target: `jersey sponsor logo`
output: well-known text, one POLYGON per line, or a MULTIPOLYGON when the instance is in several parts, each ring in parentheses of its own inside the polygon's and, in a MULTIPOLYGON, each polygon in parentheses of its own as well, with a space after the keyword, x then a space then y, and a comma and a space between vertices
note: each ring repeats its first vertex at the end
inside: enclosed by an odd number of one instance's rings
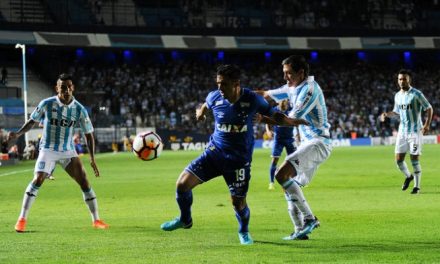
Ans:
POLYGON ((225 112, 218 112, 216 113, 218 118, 223 118, 225 114, 223 113, 225 112))
POLYGON ((223 104, 223 100, 220 100, 215 102, 215 106, 222 105, 223 104))
POLYGON ((75 120, 69 120, 63 119, 59 120, 55 118, 51 118, 50 120, 50 124, 56 126, 67 127, 71 127, 75 126, 76 122, 75 120))
POLYGON ((246 132, 248 131, 247 126, 248 125, 242 125, 224 124, 216 124, 217 129, 222 132, 231 133, 241 133, 246 132))
POLYGON ((241 102, 240 105, 242 107, 250 107, 250 103, 248 102, 241 102))
POLYGON ((412 105, 410 104, 400 104, 402 105, 398 105, 398 108, 402 110, 410 110, 412 109, 412 105))

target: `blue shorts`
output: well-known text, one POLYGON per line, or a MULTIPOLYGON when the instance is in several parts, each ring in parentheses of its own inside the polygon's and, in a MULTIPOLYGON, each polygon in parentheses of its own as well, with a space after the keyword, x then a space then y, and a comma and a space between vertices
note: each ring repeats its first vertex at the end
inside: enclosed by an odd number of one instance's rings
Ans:
POLYGON ((293 139, 279 140, 275 139, 272 151, 272 157, 280 157, 284 147, 286 150, 287 154, 289 154, 293 153, 296 149, 294 145, 294 141, 293 139))
POLYGON ((222 175, 229 189, 231 196, 246 197, 249 186, 249 182, 251 177, 250 173, 251 161, 226 153, 210 144, 202 154, 188 165, 185 170, 193 174, 203 182, 206 182, 221 175, 222 175))

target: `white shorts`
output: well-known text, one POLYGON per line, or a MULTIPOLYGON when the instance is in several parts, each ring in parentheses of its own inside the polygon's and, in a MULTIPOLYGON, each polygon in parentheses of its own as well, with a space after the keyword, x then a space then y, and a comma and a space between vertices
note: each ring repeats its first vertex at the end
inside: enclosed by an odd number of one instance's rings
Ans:
POLYGON ((78 157, 78 154, 74 151, 68 151, 60 152, 51 150, 43 149, 41 150, 40 150, 38 158, 35 165, 34 173, 40 172, 44 172, 50 174, 48 175, 52 174, 52 173, 55 168, 56 163, 59 163, 64 169, 70 164, 72 156, 73 157, 78 157))
POLYGON ((407 134, 401 133, 399 132, 397 135, 395 148, 395 152, 396 154, 401 153, 405 153, 409 152, 411 156, 412 155, 421 155, 422 148, 422 144, 423 136, 421 132, 416 132, 407 134))
POLYGON ((297 172, 297 176, 293 179, 301 186, 306 186, 311 180, 319 166, 321 164, 330 156, 332 148, 331 144, 324 143, 321 139, 316 138, 309 141, 303 142, 301 144, 296 151, 286 157, 286 161, 289 161, 295 168, 297 172))

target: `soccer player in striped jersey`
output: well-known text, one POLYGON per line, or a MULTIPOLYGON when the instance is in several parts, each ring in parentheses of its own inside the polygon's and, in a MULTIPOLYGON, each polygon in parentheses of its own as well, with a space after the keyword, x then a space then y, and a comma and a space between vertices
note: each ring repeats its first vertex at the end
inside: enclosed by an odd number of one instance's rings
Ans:
MULTIPOLYGON (((288 113, 290 118, 304 118, 309 122, 309 126, 301 125, 298 126, 301 140, 300 146, 291 154, 287 156, 284 162, 276 172, 275 177, 278 182, 285 190, 289 214, 295 227, 295 231, 289 236, 282 238, 286 240, 308 239, 307 235, 313 231, 320 223, 314 214, 305 198, 301 187, 306 186, 311 181, 319 166, 330 156, 332 148, 329 130, 330 126, 327 117, 327 110, 323 93, 318 83, 315 81, 313 76, 309 76, 309 65, 303 56, 293 55, 283 60, 282 64, 284 77, 286 81, 285 85, 277 89, 266 91, 258 91, 268 100, 273 100, 277 102, 288 98, 292 106, 292 110, 288 113)), ((265 117, 260 121, 271 124, 279 124, 279 120, 275 120, 265 117)))
POLYGON ((400 117, 400 123, 396 140, 395 151, 395 157, 398 169, 404 174, 405 178, 402 188, 403 192, 408 188, 410 183, 414 180, 414 186, 411 194, 418 194, 420 190, 421 177, 422 173, 419 157, 421 155, 423 135, 429 131, 433 113, 432 107, 421 91, 411 86, 412 76, 410 71, 406 69, 401 69, 398 73, 397 78, 397 82, 400 90, 395 94, 394 103, 394 107, 392 111, 382 113, 381 118, 381 122, 385 121, 385 118, 400 117), (404 159, 407 152, 409 152, 414 174, 411 174, 404 159), (424 124, 421 117, 422 111, 426 111, 426 116, 424 124))
POLYGON ((288 119, 293 125, 308 124, 304 119, 290 119, 282 113, 274 112, 266 100, 252 91, 240 86, 240 69, 234 65, 222 65, 218 67, 216 80, 218 89, 209 93, 203 106, 196 110, 196 120, 204 120, 208 109, 212 111, 215 123, 215 130, 205 151, 182 171, 176 183, 176 198, 180 211, 180 216, 170 221, 164 222, 160 228, 165 231, 171 231, 182 228, 187 229, 191 228, 193 224, 191 209, 193 198, 192 189, 201 184, 222 175, 229 189, 232 202, 239 225, 238 236, 241 244, 246 245, 254 244, 248 229, 250 217, 250 210, 247 204, 246 197, 249 186, 252 157, 254 145, 253 123, 257 113, 277 117, 282 120, 288 119))
MULTIPOLYGON (((266 132, 269 137, 273 138, 272 157, 271 165, 269 172, 269 190, 274 190, 274 183, 275 173, 277 166, 278 161, 281 154, 284 148, 285 148, 288 156, 296 150, 294 143, 293 131, 294 127, 286 126, 272 125, 266 124, 266 132)), ((281 112, 287 115, 291 109, 290 105, 288 100, 282 100, 274 108, 275 111, 281 112)))
POLYGON ((40 149, 38 158, 35 166, 33 179, 25 190, 21 212, 15 227, 16 232, 25 232, 28 215, 31 206, 35 200, 40 188, 47 176, 51 174, 55 167, 58 162, 65 170, 79 185, 83 193, 83 198, 91 213, 94 228, 105 229, 110 227, 99 218, 97 201, 96 196, 86 176, 84 167, 75 150, 72 138, 74 127, 79 124, 86 137, 90 156, 90 163, 96 177, 100 176, 99 170, 95 161, 94 150, 95 145, 93 134, 93 127, 86 110, 73 96, 74 86, 71 76, 66 74, 61 74, 57 80, 56 89, 57 95, 43 100, 32 113, 29 120, 16 132, 10 132, 8 137, 9 141, 15 139, 29 131, 44 115, 43 128, 43 135, 40 142, 40 149))

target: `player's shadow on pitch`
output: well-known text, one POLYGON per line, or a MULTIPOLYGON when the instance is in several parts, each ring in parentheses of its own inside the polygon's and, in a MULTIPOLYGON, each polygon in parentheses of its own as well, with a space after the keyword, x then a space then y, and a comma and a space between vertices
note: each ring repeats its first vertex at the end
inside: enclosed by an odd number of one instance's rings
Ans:
POLYGON ((296 242, 292 241, 280 242, 270 241, 254 240, 254 243, 257 244, 266 244, 271 245, 286 246, 290 246, 296 242))

